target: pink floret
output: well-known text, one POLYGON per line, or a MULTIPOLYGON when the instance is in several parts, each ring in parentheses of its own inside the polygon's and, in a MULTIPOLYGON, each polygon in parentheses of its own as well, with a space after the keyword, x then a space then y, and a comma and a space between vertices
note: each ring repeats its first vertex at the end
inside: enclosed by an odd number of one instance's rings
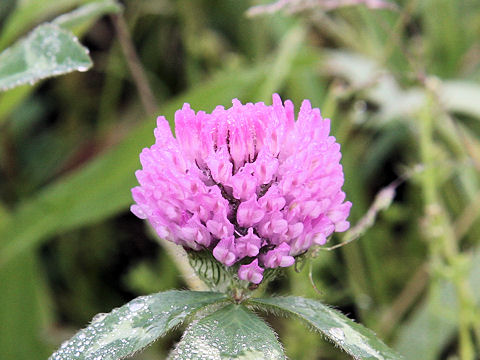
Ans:
POLYGON ((249 264, 240 266, 238 271, 238 275, 241 280, 245 280, 255 284, 258 284, 262 282, 264 269, 259 266, 258 265, 258 258, 257 258, 249 264))
POLYGON ((131 190, 135 202, 130 209, 138 218, 147 219, 161 237, 194 251, 209 250, 215 258, 226 266, 248 262, 248 265, 240 265, 238 272, 239 278, 256 284, 261 283, 264 269, 291 266, 296 256, 305 252, 313 245, 324 245, 331 233, 346 231, 349 227, 348 217, 351 206, 342 190, 344 180, 339 143, 330 134, 330 120, 322 118, 319 109, 312 108, 308 100, 303 101, 296 122, 292 102, 288 100, 283 104, 279 96, 274 93, 271 107, 261 103, 243 105, 235 99, 231 108, 217 107, 210 115, 202 111, 195 113, 187 103, 175 115, 175 138, 166 119, 159 116, 155 132, 156 144, 143 150, 140 156, 142 167, 136 174, 140 185, 131 190))

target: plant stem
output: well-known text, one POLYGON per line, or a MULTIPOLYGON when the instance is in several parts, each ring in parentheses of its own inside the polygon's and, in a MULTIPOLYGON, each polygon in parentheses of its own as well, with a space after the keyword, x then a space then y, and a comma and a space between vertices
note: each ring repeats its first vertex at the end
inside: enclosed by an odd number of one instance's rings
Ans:
POLYGON ((155 98, 148 82, 148 80, 142 65, 139 59, 131 38, 127 25, 123 16, 121 14, 117 15, 112 15, 111 17, 117 33, 121 48, 126 60, 139 94, 143 106, 147 114, 150 115, 156 111, 157 107, 155 98))
POLYGON ((424 201, 425 217, 424 228, 430 250, 432 269, 449 278, 454 284, 456 290, 459 306, 458 314, 460 359, 465 360, 474 360, 474 348, 470 332, 472 313, 472 301, 468 283, 465 275, 464 258, 459 252, 457 239, 445 209, 442 205, 439 194, 438 170, 435 164, 436 151, 433 136, 435 124, 433 119, 440 119, 440 115, 435 118, 432 110, 436 107, 433 88, 436 84, 427 82, 427 102, 420 114, 420 145, 421 159, 425 169, 421 176, 421 184, 424 201))
POLYGON ((153 228, 149 225, 149 232, 161 245, 165 249, 167 253, 173 260, 186 283, 189 289, 196 291, 204 291, 208 289, 204 282, 199 278, 193 269, 190 265, 187 253, 185 251, 182 247, 174 243, 164 239, 158 236, 153 228))

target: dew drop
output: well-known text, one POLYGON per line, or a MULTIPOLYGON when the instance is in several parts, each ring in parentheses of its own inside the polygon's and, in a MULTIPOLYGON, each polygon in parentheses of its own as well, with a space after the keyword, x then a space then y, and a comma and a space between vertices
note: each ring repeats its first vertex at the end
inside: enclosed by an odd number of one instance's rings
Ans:
POLYGON ((103 320, 108 314, 106 313, 101 313, 97 314, 93 317, 92 322, 99 322, 103 320))
POLYGON ((128 306, 129 310, 133 312, 136 312, 143 308, 145 304, 142 302, 131 302, 133 303, 129 303, 128 306))
POLYGON ((77 69, 77 71, 81 72, 85 72, 89 70, 88 69, 91 67, 87 66, 78 66, 77 69))

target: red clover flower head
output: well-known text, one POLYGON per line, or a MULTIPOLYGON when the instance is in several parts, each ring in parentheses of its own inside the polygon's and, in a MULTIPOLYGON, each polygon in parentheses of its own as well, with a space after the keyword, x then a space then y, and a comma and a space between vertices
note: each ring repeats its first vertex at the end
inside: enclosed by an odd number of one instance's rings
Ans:
POLYGON ((143 150, 140 156, 142 167, 136 174, 140 185, 131 190, 136 203, 130 209, 138 218, 147 219, 161 237, 194 251, 209 250, 219 262, 229 267, 238 264, 238 278, 256 284, 261 283, 265 268, 289 267, 295 263, 295 257, 305 252, 313 245, 323 245, 333 232, 343 232, 349 228, 348 216, 351 206, 341 188, 344 181, 339 143, 330 135, 330 120, 321 118, 320 109, 312 108, 308 99, 303 102, 296 122, 293 103, 288 100, 283 104, 279 96, 274 93, 271 107, 261 103, 243 105, 235 98, 230 109, 219 106, 210 114, 200 111, 196 113, 186 103, 175 115, 175 139, 172 134, 168 123, 163 116, 158 118, 154 145, 143 150))

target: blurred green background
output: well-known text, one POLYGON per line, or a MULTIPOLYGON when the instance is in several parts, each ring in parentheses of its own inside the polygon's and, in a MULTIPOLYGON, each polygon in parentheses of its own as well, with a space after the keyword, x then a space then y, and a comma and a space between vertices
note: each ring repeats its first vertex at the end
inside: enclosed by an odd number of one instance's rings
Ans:
MULTIPOLYGON (((188 286, 175 261, 141 221, 128 212, 140 150, 152 143, 156 116, 163 114, 171 121, 175 110, 188 101, 194 109, 210 111, 218 104, 229 105, 232 99, 269 102, 274 91, 298 105, 306 97, 332 120, 332 133, 342 145, 346 193, 353 206, 350 219, 353 225, 376 208, 367 213, 379 190, 401 178, 393 203, 378 215, 375 223, 357 240, 334 251, 320 251, 318 257, 297 273, 293 269, 269 286, 272 293, 311 296, 334 306, 373 330, 408 359, 480 359, 480 2, 476 0, 396 0, 396 6, 374 10, 375 0, 362 5, 340 6, 350 1, 283 1, 283 9, 260 8, 246 12, 260 1, 220 0, 125 0, 123 14, 90 17, 73 28, 83 44, 88 47, 95 66, 87 72, 78 72, 0 93, 0 359, 43 359, 99 312, 106 312, 139 295, 188 286)), ((6 48, 37 25, 92 1, 82 0, 0 0, 0 51, 6 48)), ((294 319, 272 321, 291 359, 348 359, 346 355, 294 319)), ((181 334, 179 330, 138 355, 134 359, 163 359, 181 334)), ((331 238, 331 245, 342 241, 342 235, 331 238)))

